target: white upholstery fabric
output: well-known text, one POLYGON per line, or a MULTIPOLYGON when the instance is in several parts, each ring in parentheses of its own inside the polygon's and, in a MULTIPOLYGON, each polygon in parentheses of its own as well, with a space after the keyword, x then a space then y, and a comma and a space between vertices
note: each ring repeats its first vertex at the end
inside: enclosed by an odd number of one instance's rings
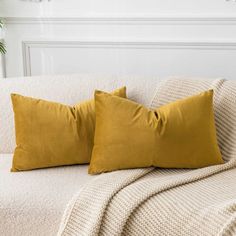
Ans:
POLYGON ((160 79, 156 78, 125 77, 100 76, 88 75, 66 75, 64 76, 49 76, 39 77, 19 78, 1 79, 0 82, 0 146, 0 153, 12 153, 15 146, 15 140, 14 127, 13 114, 10 96, 11 93, 18 93, 26 96, 30 96, 72 105, 86 99, 92 98, 95 89, 99 89, 109 91, 125 85, 127 86, 128 96, 138 102, 148 105, 154 95, 154 91, 159 83, 160 79))
POLYGON ((80 165, 74 166, 53 168, 22 172, 17 172, 11 173, 10 171, 12 156, 11 154, 0 154, 0 236, 55 236, 57 232, 61 218, 66 207, 66 206, 75 193, 77 193, 87 182, 97 177, 86 174, 88 165, 80 165))

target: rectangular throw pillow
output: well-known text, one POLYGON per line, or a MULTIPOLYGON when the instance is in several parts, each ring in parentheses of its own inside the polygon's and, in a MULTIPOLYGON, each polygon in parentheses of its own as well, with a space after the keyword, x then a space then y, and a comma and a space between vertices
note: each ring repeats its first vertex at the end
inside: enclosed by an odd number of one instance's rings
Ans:
MULTIPOLYGON (((91 156, 93 144, 95 125, 95 107, 94 100, 87 101, 73 106, 73 107, 53 102, 12 94, 11 96, 15 118, 16 146, 13 158, 13 162, 11 171, 29 170, 33 169, 57 166, 89 163, 91 156)), ((116 96, 120 96, 126 99, 126 88, 124 87, 112 92, 116 96)))
POLYGON ((177 101, 158 108, 155 110, 150 110, 141 105, 134 102, 111 95, 100 91, 96 91, 95 95, 96 125, 92 157, 89 168, 89 173, 92 174, 122 169, 147 167, 180 168, 198 168, 223 163, 220 151, 217 143, 213 109, 213 90, 201 93, 201 94, 177 101))

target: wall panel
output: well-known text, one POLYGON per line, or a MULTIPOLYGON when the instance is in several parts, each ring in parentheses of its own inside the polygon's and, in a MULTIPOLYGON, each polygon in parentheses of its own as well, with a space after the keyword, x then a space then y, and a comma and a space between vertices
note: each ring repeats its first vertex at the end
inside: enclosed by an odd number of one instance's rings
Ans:
POLYGON ((7 77, 27 75, 74 73, 90 73, 135 74, 164 76, 169 75, 193 75, 224 76, 228 78, 236 78, 236 73, 234 63, 236 56, 235 44, 236 40, 236 3, 229 1, 211 0, 207 1, 185 0, 177 1, 169 0, 165 1, 155 0, 107 1, 109 0, 95 1, 70 0, 70 2, 62 0, 44 1, 40 3, 33 3, 15 0, 9 1, 1 0, 0 15, 4 16, 6 24, 5 39, 8 50, 5 62, 5 69, 7 77))

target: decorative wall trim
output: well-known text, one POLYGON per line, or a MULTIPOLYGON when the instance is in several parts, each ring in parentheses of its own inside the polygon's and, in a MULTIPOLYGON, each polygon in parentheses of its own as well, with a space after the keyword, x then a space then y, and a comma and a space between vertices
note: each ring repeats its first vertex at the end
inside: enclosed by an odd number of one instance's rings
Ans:
POLYGON ((236 50, 236 42, 226 41, 204 41, 199 42, 187 41, 145 41, 140 42, 134 41, 23 41, 22 44, 23 60, 24 76, 31 76, 31 65, 30 52, 31 48, 115 48, 138 49, 164 49, 162 50, 169 49, 180 49, 184 50, 188 49, 197 50, 236 50))
POLYGON ((0 54, 0 69, 1 71, 0 78, 6 78, 6 64, 5 55, 0 54))
POLYGON ((31 44, 27 42, 22 42, 22 48, 23 64, 23 70, 24 76, 30 76, 31 74, 31 65, 30 52, 31 44))
POLYGON ((123 17, 44 17, 40 18, 36 17, 6 17, 5 20, 6 24, 112 24, 116 25, 125 24, 133 24, 135 25, 146 24, 150 25, 155 24, 168 24, 172 25, 178 24, 203 25, 207 24, 208 25, 236 25, 236 16, 228 17, 217 16, 215 17, 206 17, 202 16, 194 17, 182 17, 170 16, 154 17, 146 16, 140 17, 127 16, 123 17))

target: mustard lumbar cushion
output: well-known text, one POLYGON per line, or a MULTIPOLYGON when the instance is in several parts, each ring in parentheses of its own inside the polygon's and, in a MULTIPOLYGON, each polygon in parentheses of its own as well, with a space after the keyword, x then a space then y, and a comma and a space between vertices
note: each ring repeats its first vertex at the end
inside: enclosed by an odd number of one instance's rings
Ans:
POLYGON ((96 126, 92 156, 89 168, 89 173, 92 174, 122 169, 147 167, 180 168, 198 168, 223 163, 220 151, 217 142, 213 108, 213 91, 211 90, 195 96, 173 102, 164 106, 160 107, 155 110, 150 110, 141 105, 131 101, 108 94, 100 91, 96 91, 95 96, 96 122, 96 126))
MULTIPOLYGON (((13 158, 13 162, 11 171, 15 171, 28 170, 40 168, 66 165, 90 163, 93 144, 95 125, 95 107, 94 100, 86 101, 82 103, 78 104, 73 107, 53 102, 12 94, 11 96, 15 118, 16 146, 13 158)), ((124 87, 113 92, 114 96, 126 97, 126 88, 124 87)))

